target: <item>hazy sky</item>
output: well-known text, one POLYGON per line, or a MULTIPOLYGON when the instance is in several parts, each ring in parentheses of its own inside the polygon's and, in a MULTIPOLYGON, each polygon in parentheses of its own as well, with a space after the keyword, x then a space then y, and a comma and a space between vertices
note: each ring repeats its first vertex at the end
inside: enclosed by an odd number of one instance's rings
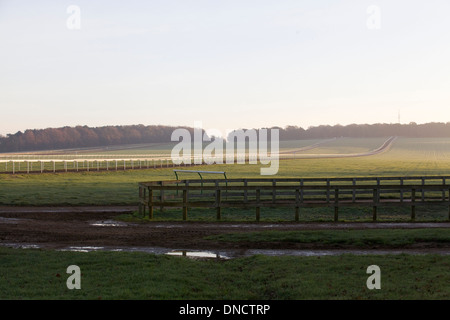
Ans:
POLYGON ((402 123, 417 122, 450 121, 450 0, 415 1, 411 0, 340 0, 290 1, 284 0, 132 1, 42 1, 0 0, 0 135, 27 129, 81 125, 95 126, 137 124, 194 125, 194 121, 202 121, 204 129, 256 128, 270 126, 335 124, 395 122, 400 109, 402 123), (80 15, 67 9, 70 5, 78 6, 80 15))

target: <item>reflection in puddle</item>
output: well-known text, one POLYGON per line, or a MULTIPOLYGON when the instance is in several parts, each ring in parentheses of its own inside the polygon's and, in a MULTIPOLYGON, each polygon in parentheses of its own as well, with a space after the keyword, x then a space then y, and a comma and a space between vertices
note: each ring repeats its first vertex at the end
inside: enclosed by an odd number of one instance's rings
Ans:
POLYGON ((9 243, 3 243, 0 245, 7 247, 17 249, 37 249, 41 248, 41 247, 35 244, 31 244, 9 243))
POLYGON ((28 220, 28 219, 11 218, 1 217, 0 218, 0 223, 3 223, 16 224, 21 221, 28 220))
POLYGON ((225 259, 230 259, 227 256, 212 252, 204 251, 197 251, 177 250, 176 250, 166 253, 166 255, 177 256, 181 256, 191 258, 206 258, 225 259))
POLYGON ((111 220, 107 220, 103 221, 98 221, 90 224, 91 226, 95 226, 118 227, 126 226, 128 225, 127 223, 111 220))
POLYGON ((102 250, 106 249, 103 247, 83 246, 72 246, 67 248, 58 250, 59 251, 66 251, 83 252, 88 252, 102 250))
MULTIPOLYGON (((268 249, 235 249, 223 250, 219 252, 215 251, 180 250, 174 250, 170 248, 154 247, 114 247, 92 246, 71 246, 56 250, 60 251, 85 252, 101 251, 120 252, 143 252, 151 254, 162 254, 172 256, 177 256, 198 259, 228 259, 244 257, 248 257, 256 255, 275 256, 301 256, 305 257, 318 256, 334 256, 346 254, 353 255, 396 255, 400 254, 423 255, 427 254, 450 255, 448 248, 430 249, 417 249, 367 250, 344 249, 326 250, 302 250, 278 249, 274 250, 268 249)), ((55 247, 42 244, 39 245, 26 243, 0 243, 1 246, 19 249, 49 249, 55 247)))

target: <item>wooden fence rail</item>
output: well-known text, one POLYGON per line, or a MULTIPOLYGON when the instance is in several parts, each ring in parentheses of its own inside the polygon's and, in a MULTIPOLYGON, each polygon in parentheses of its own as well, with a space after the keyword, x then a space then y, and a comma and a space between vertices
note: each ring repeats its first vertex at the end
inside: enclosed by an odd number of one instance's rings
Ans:
POLYGON ((139 183, 139 213, 145 216, 148 210, 149 217, 153 219, 153 211, 155 207, 159 207, 161 211, 165 208, 182 208, 183 220, 188 220, 188 208, 212 208, 216 210, 216 218, 221 220, 221 208, 255 208, 256 221, 260 220, 260 209, 264 207, 285 207, 294 209, 294 220, 299 221, 300 208, 329 207, 334 207, 334 220, 338 221, 339 207, 370 206, 373 210, 373 221, 377 221, 377 211, 380 206, 409 206, 411 210, 411 221, 415 220, 416 206, 421 206, 433 204, 445 204, 449 206, 449 220, 450 218, 450 183, 450 176, 418 176, 414 177, 369 177, 335 178, 275 179, 236 179, 180 180, 155 181, 139 183))

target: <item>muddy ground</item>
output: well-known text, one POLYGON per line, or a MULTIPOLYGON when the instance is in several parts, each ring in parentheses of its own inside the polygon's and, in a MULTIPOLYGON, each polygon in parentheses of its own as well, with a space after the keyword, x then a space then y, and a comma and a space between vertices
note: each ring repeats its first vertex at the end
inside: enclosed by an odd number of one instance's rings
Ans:
MULTIPOLYGON (((289 250, 298 249, 325 249, 329 250, 352 249, 352 246, 329 246, 313 244, 300 244, 281 242, 262 243, 248 242, 230 243, 206 240, 205 236, 236 232, 246 232, 266 230, 358 229, 381 228, 420 228, 441 227, 450 228, 450 223, 289 223, 260 223, 200 222, 165 222, 133 223, 117 222, 113 219, 120 214, 134 211, 135 207, 82 207, 78 208, 64 207, 35 208, 13 207, 0 207, 0 244, 4 245, 13 244, 32 244, 44 248, 62 249, 72 246, 119 247, 155 247, 177 249, 202 250, 222 250, 277 249, 289 250)), ((450 247, 435 243, 421 243, 403 249, 423 250, 429 252, 446 250, 450 252, 450 247)), ((384 249, 379 246, 363 249, 384 249)))

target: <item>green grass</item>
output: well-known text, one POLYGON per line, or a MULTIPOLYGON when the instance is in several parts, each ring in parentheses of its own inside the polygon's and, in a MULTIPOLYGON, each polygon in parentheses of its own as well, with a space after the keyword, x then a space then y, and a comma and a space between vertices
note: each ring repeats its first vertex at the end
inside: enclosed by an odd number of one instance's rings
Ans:
POLYGON ((181 257, 160 256, 142 253, 112 252, 93 252, 85 253, 45 251, 47 250, 0 248, 0 299, 161 299, 166 300, 189 299, 211 299, 215 300, 236 299, 290 300, 309 299, 450 299, 450 256, 425 255, 421 256, 398 255, 373 256, 375 255, 357 256, 350 255, 315 257, 273 257, 257 256, 227 260, 192 260, 181 257), (67 266, 75 264, 81 268, 81 290, 68 290, 65 282, 69 276, 66 272, 67 266), (366 286, 368 275, 366 271, 369 265, 378 265, 381 270, 381 290, 369 290, 366 286))
POLYGON ((207 237, 206 239, 227 242, 278 242, 311 244, 355 246, 358 247, 377 246, 390 247, 399 247, 421 243, 436 243, 448 245, 450 242, 450 230, 443 228, 431 229, 398 229, 366 230, 319 230, 297 231, 279 231, 275 230, 255 232, 245 232, 215 235, 207 237))
MULTIPOLYGON (((0 205, 95 205, 118 204, 134 205, 138 203, 138 182, 154 180, 174 179, 173 167, 165 168, 119 171, 96 171, 72 173, 59 173, 0 175, 0 205)), ((405 139, 399 138, 390 151, 382 154, 368 157, 333 159, 304 159, 282 160, 277 175, 267 177, 272 178, 344 177, 367 176, 445 175, 450 172, 450 139, 405 139)), ((188 167, 186 169, 226 171, 229 178, 259 178, 261 165, 237 164, 188 167)), ((365 139, 354 143, 352 139, 347 139, 349 148, 353 146, 359 148, 365 139)), ((199 178, 194 174, 183 174, 180 178, 199 178)), ((291 141, 288 147, 292 147, 291 141)))
MULTIPOLYGON (((191 260, 180 257, 159 256, 142 253, 112 252, 92 252, 86 253, 0 248, 0 299, 401 299, 450 299, 450 256, 426 255, 413 256, 409 255, 297 257, 282 256, 278 257, 257 256, 228 260, 191 260), (80 266, 82 275, 81 290, 67 290, 65 269, 72 264, 80 266), (381 267, 382 290, 370 290, 366 289, 367 267, 374 264, 381 267)), ((0 175, 0 205, 136 205, 138 201, 138 181, 174 179, 173 168, 157 168, 159 169, 118 171, 0 175)), ((450 139, 401 139, 397 140, 389 152, 374 156, 362 158, 282 160, 276 178, 430 175, 447 175, 450 171, 450 139)), ((448 231, 427 230, 384 230, 380 233, 369 231, 320 233, 288 232, 281 234, 276 232, 229 235, 223 235, 221 241, 235 241, 232 237, 248 237, 244 241, 281 241, 322 243, 401 246, 426 241, 448 243, 448 231)), ((225 165, 194 167, 199 170, 226 171, 229 178, 260 178, 260 165, 225 165)), ((379 141, 346 139, 322 146, 322 153, 350 152, 372 149, 379 141)), ((417 207, 416 221, 442 221, 448 219, 448 207, 444 206, 417 207)), ((333 221, 333 208, 301 209, 299 221, 333 221)), ((407 221, 411 218, 409 208, 381 208, 377 211, 379 221, 407 221)), ((342 208, 339 212, 340 221, 371 221, 371 208, 342 208)), ((262 208, 261 221, 293 221, 294 210, 279 208, 262 208)), ((255 221, 255 210, 223 209, 222 221, 255 221)), ((189 209, 189 220, 215 221, 215 210, 189 209)), ((163 212, 155 210, 155 220, 182 220, 181 210, 167 210, 163 212)), ((143 222, 149 221, 134 215, 124 215, 120 219, 143 222)), ((283 147, 293 149, 308 145, 289 141, 283 147)), ((144 149, 119 152, 124 154, 141 153, 144 149)), ((185 174, 182 178, 198 178, 198 176, 185 174)), ((167 147, 161 146, 153 152, 160 152, 167 147)), ((116 150, 104 152, 117 154, 116 150)))
POLYGON ((136 170, 124 171, 64 173, 25 174, 15 175, 0 175, 0 204, 7 205, 105 205, 109 204, 114 205, 134 205, 138 203, 137 183, 143 181, 157 179, 173 179, 173 172, 167 169, 158 169, 154 170, 136 170))

